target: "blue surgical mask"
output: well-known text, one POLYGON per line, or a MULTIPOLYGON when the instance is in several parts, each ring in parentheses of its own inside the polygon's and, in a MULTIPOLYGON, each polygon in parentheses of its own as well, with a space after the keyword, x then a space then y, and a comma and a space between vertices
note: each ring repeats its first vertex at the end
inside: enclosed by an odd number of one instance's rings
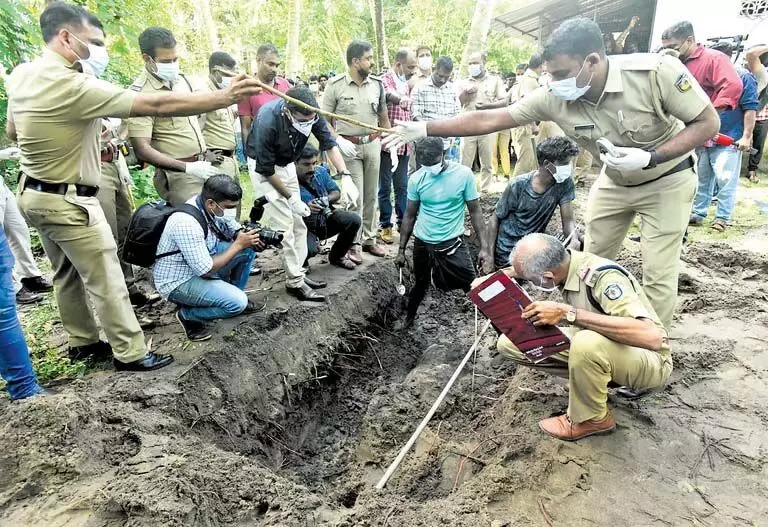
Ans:
POLYGON ((179 75, 180 66, 178 60, 170 63, 159 63, 152 61, 155 63, 156 69, 155 75, 160 79, 164 81, 171 82, 175 82, 179 75))
POLYGON ((551 93, 557 97, 566 101, 575 101, 587 93, 591 87, 591 83, 594 73, 590 78, 586 86, 580 88, 577 83, 577 79, 583 70, 586 63, 586 58, 581 68, 576 76, 558 81, 551 81, 549 85, 551 93))
POLYGON ((474 78, 480 77, 483 73, 483 69, 482 65, 478 64, 470 64, 468 70, 469 70, 469 74, 474 78))
POLYGON ((89 51, 89 56, 87 59, 83 59, 78 56, 79 61, 83 67, 83 72, 92 72, 96 78, 101 78, 105 71, 109 63, 109 56, 106 47, 84 42, 73 34, 71 36, 84 45, 86 45, 89 51))

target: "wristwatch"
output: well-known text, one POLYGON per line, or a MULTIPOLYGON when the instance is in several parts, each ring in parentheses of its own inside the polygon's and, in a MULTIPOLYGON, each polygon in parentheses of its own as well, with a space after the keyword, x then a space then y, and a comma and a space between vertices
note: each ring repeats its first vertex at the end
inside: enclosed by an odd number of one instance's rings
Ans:
POLYGON ((569 324, 573 325, 576 321, 577 311, 575 307, 570 307, 570 308, 566 315, 566 319, 569 324))

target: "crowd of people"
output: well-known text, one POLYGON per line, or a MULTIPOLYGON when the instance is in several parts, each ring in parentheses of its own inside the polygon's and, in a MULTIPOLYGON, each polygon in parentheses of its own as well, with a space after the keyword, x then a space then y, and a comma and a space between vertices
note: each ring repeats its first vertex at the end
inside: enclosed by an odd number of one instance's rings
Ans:
MULTIPOLYGON (((212 321, 259 311, 244 292, 250 276, 258 273, 257 252, 279 245, 287 293, 301 301, 324 302, 327 283, 309 269, 329 239, 328 264, 350 271, 389 254, 384 246, 399 243, 394 262, 400 268, 412 262, 413 280, 403 328, 413 324, 429 286, 467 292, 483 281, 477 276, 501 271, 546 292, 561 290, 565 302, 535 301, 521 315, 535 325, 569 325, 570 349, 534 366, 570 378, 568 413, 540 422, 545 433, 570 441, 616 427, 607 405, 607 387, 615 382, 629 398, 662 388, 673 368, 668 339, 677 294, 678 262, 686 226, 703 222, 713 197, 719 199, 714 229, 724 230, 732 212, 742 153, 764 141, 766 131, 758 117, 768 81, 762 61, 768 46, 749 50, 746 70, 736 70, 725 53, 697 45, 691 24, 681 23, 664 32, 665 53, 615 55, 596 23, 581 17, 564 22, 511 81, 488 72, 485 53, 470 54, 467 78, 457 78, 451 57, 433 59, 430 47, 399 50, 389 71, 373 75, 373 46, 367 41, 353 40, 346 49, 346 71, 332 76, 312 75, 306 84, 279 77, 280 53, 271 43, 258 48, 255 76, 237 75, 237 59, 221 50, 210 55, 207 85, 196 88, 181 71, 175 38, 168 29, 149 27, 138 38, 144 68, 128 90, 99 79, 109 64, 102 23, 81 6, 54 1, 39 18, 46 49, 40 57, 15 69, 8 78, 8 136, 19 145, 3 153, 20 158, 21 174, 17 196, 0 187, 4 233, 0 239, 0 274, 8 286, 0 309, 1 371, 13 400, 40 394, 14 304, 35 301, 53 287, 72 359, 112 360, 117 370, 146 371, 168 366, 174 357, 151 350, 142 331, 153 323, 139 309, 162 298, 177 306, 176 317, 189 341, 209 340, 212 321), (128 166, 140 162, 155 167, 153 183, 162 201, 133 209, 128 166), (642 283, 614 261, 635 216, 641 217, 642 283), (597 158, 604 168, 591 188, 582 233, 572 207, 577 182, 597 158), (236 149, 242 141, 255 200, 245 223, 236 149), (36 229, 53 270, 53 285, 44 278, 31 256, 28 225, 36 229), (506 185, 487 224, 479 202, 501 175, 506 185), (132 265, 150 267, 155 293, 138 288, 132 265), (480 246, 475 262, 464 236, 467 213, 480 246), (543 234, 559 209, 564 240, 543 234)), ((533 366, 503 334, 497 347, 519 364, 533 366)), ((749 164, 749 177, 754 180, 757 162, 749 164)))

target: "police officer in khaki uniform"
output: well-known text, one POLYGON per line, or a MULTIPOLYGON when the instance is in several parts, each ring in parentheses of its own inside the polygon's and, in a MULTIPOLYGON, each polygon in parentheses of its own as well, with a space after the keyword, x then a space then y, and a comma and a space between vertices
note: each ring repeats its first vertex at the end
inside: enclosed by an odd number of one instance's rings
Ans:
MULTIPOLYGON (((181 205, 193 196, 199 194, 205 179, 219 172, 204 156, 206 145, 196 116, 175 117, 169 116, 148 116, 128 119, 130 138, 138 158, 155 166, 154 185, 159 195, 176 207, 181 205)), ((142 32, 139 38, 139 46, 146 66, 130 89, 145 94, 172 92, 189 94, 193 92, 191 85, 186 77, 180 74, 175 38, 168 29, 151 27, 142 32)))
MULTIPOLYGON (((235 126, 236 116, 233 108, 227 107, 203 114, 200 118, 200 123, 204 140, 207 147, 206 157, 220 173, 228 175, 236 181, 239 181, 239 169, 235 154, 236 147, 235 126)), ((216 70, 217 66, 229 71, 234 71, 236 66, 235 59, 225 52, 216 51, 209 58, 209 76, 206 88, 210 92, 228 87, 232 78, 216 70)))
MULTIPOLYGON (((131 178, 122 145, 126 143, 127 130, 122 120, 105 118, 103 121, 101 139, 101 178, 96 196, 118 247, 118 254, 124 242, 134 207, 130 186, 131 178)), ((131 304, 136 307, 141 307, 159 300, 160 296, 156 294, 149 295, 140 289, 136 283, 132 266, 119 259, 128 291, 131 304)), ((146 317, 138 317, 142 328, 154 326, 154 321, 146 317)))
MULTIPOLYGON (((531 172, 537 168, 536 156, 532 140, 535 123, 513 128, 510 135, 513 147, 517 156, 517 160, 512 177, 516 177, 531 172)), ((515 103, 539 88, 539 78, 542 68, 542 62, 541 55, 537 53, 531 57, 528 67, 523 75, 518 77, 518 82, 513 87, 509 96, 509 104, 515 103)))
MULTIPOLYGON (((339 121, 329 123, 352 179, 359 192, 357 203, 348 210, 361 214, 363 220, 361 229, 349 254, 350 260, 357 264, 362 264, 361 243, 362 250, 378 257, 384 256, 386 251, 376 243, 378 220, 378 186, 381 152, 380 134, 369 129, 339 121)), ((383 84, 379 78, 370 74, 373 54, 371 44, 366 41, 355 40, 348 45, 347 52, 348 73, 339 75, 329 81, 323 99, 323 110, 350 117, 369 125, 390 128, 383 84)))
POLYGON ((571 326, 562 328, 571 340, 569 349, 534 364, 503 334, 498 341, 498 349, 520 365, 538 368, 569 379, 569 404, 567 414, 542 420, 539 425, 543 431, 557 438, 571 440, 614 430, 615 423, 607 405, 607 389, 609 381, 631 388, 625 392, 636 396, 645 391, 661 389, 668 379, 673 367, 666 331, 637 280, 626 270, 609 260, 587 253, 566 250, 556 238, 543 234, 532 234, 523 238, 515 248, 511 257, 512 268, 506 271, 509 275, 530 281, 533 286, 546 291, 561 288, 565 303, 545 301, 533 302, 520 315, 538 326, 566 323, 571 326))
MULTIPOLYGON (((463 81, 462 88, 459 98, 463 112, 485 109, 488 105, 505 98, 503 83, 500 77, 488 73, 485 66, 485 53, 475 52, 470 55, 468 59, 469 77, 463 81)), ((477 180, 478 190, 482 193, 488 192, 493 181, 493 174, 492 157, 494 153, 497 135, 493 133, 475 137, 465 137, 462 148, 462 163, 471 169, 477 156, 479 156, 481 170, 477 180)))
POLYGON ((163 367, 174 360, 170 355, 159 355, 149 351, 131 306, 117 255, 117 246, 96 196, 100 182, 100 134, 103 117, 122 117, 146 115, 192 115, 231 105, 240 98, 260 91, 253 81, 238 76, 230 89, 207 95, 188 96, 176 94, 148 95, 122 89, 99 79, 109 61, 103 29, 98 19, 79 6, 56 1, 46 8, 39 19, 46 50, 40 58, 16 67, 6 82, 9 97, 8 136, 19 141, 21 153, 21 171, 19 205, 28 222, 37 229, 54 271, 55 293, 63 325, 68 335, 71 358, 107 358, 113 353, 117 369, 142 371, 163 367), (88 301, 90 295, 109 344, 99 341, 99 331, 88 301))
POLYGON ((543 53, 553 78, 550 89, 540 88, 509 108, 484 112, 482 116, 466 114, 452 120, 402 125, 403 135, 392 135, 384 141, 390 146, 428 134, 439 136, 471 135, 548 120, 554 121, 583 148, 603 160, 603 172, 591 188, 586 213, 586 251, 610 259, 616 258, 636 213, 642 217, 641 238, 644 288, 649 300, 667 329, 671 327, 677 292, 679 255, 697 182, 694 170, 693 149, 715 135, 719 127, 719 119, 707 96, 679 60, 669 56, 642 54, 606 57, 599 26, 588 19, 578 18, 564 22, 553 34, 543 53), (611 154, 601 154, 595 141, 605 137, 616 146, 611 154))

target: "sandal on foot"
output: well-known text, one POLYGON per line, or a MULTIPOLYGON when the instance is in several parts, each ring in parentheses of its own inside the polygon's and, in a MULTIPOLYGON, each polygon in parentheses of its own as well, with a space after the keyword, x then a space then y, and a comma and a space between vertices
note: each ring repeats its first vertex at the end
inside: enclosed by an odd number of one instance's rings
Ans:
POLYGON ((758 177, 756 173, 751 173, 748 175, 748 179, 751 183, 756 184, 757 184, 760 182, 760 178, 758 177))
POLYGON ((330 260, 329 258, 329 263, 334 266, 336 266, 348 270, 354 270, 357 266, 352 260, 345 256, 338 260, 330 260))
POLYGON ((727 223, 721 220, 716 220, 711 227, 712 231, 719 232, 723 232, 725 231, 727 227, 727 223))

